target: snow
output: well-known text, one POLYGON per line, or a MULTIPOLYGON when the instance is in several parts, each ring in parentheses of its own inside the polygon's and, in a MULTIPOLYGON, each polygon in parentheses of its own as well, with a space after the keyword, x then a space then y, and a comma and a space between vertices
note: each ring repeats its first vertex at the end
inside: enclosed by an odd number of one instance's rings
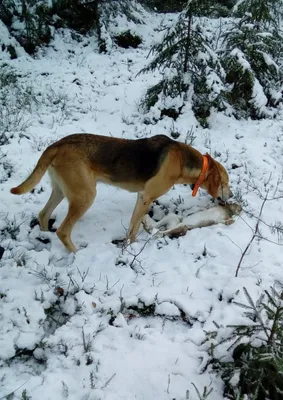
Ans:
MULTIPOLYGON (((260 231, 268 240, 254 241, 242 264, 237 279, 235 273, 241 255, 251 238, 259 211, 267 190, 271 199, 266 203, 261 218, 267 225, 282 220, 283 124, 281 117, 259 121, 240 121, 215 112, 210 116, 210 129, 200 128, 188 103, 173 126, 180 134, 179 140, 184 142, 191 126, 196 137, 193 145, 203 153, 208 152, 226 166, 230 176, 232 191, 242 197, 245 203, 243 215, 231 226, 217 225, 192 231, 177 239, 157 239, 141 230, 137 242, 124 250, 112 243, 113 239, 124 237, 136 199, 135 194, 100 184, 94 205, 77 224, 73 233, 74 242, 82 247, 76 255, 68 254, 54 232, 40 232, 38 225, 31 227, 31 221, 43 207, 51 193, 47 175, 33 192, 19 197, 10 194, 10 188, 19 184, 28 175, 46 146, 61 137, 76 132, 89 132, 128 138, 145 137, 160 133, 170 135, 173 121, 167 117, 152 124, 144 124, 146 116, 151 120, 154 109, 148 116, 140 115, 137 104, 147 88, 159 80, 159 73, 135 76, 147 63, 148 45, 163 35, 154 30, 164 15, 147 16, 147 26, 137 28, 146 37, 143 46, 137 49, 113 49, 110 55, 98 54, 95 38, 83 38, 80 43, 74 42, 67 30, 58 31, 49 48, 42 48, 35 59, 23 55, 10 62, 4 53, 4 60, 18 72, 20 88, 30 88, 37 101, 22 113, 29 123, 25 131, 13 129, 8 143, 1 146, 6 161, 12 165, 12 172, 1 182, 1 245, 6 249, 0 264, 0 398, 14 391, 14 399, 20 399, 24 388, 32 399, 109 400, 185 399, 187 389, 192 400, 198 399, 191 382, 201 391, 211 383, 214 389, 208 399, 222 400, 223 381, 208 369, 200 374, 208 358, 207 351, 209 347, 205 332, 215 329, 214 320, 220 327, 216 341, 230 333, 227 325, 246 321, 242 310, 231 301, 245 302, 244 285, 254 300, 277 280, 283 282, 282 258, 283 249, 274 243, 277 239, 263 222, 260 231)), ((154 219, 160 220, 168 211, 184 218, 211 205, 211 198, 203 190, 193 199, 189 186, 178 185, 153 205, 154 219)), ((66 213, 67 205, 65 200, 55 212, 55 227, 59 226, 66 213)), ((232 357, 223 344, 217 348, 218 356, 232 357)))

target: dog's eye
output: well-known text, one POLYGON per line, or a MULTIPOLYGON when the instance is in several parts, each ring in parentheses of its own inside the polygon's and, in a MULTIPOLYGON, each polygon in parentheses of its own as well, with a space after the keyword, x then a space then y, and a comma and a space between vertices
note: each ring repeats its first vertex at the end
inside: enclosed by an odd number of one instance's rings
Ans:
POLYGON ((193 184, 190 185, 191 190, 194 190, 195 185, 193 184))

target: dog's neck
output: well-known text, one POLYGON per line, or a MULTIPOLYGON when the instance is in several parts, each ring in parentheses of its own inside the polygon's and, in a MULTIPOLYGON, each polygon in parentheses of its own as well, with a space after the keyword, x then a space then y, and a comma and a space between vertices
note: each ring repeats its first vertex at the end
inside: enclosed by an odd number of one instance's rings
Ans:
POLYGON ((183 155, 183 159, 182 172, 178 183, 191 184, 195 184, 199 177, 202 169, 203 161, 203 157, 201 153, 197 150, 188 145, 182 144, 181 143, 181 147, 183 155))

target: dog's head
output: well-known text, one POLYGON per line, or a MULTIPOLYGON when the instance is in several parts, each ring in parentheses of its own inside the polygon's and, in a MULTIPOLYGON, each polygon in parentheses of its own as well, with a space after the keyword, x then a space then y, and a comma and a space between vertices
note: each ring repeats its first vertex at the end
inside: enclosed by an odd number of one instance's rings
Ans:
POLYGON ((229 185, 229 178, 228 174, 226 170, 220 163, 213 159, 210 155, 206 154, 208 161, 208 166, 206 179, 204 181, 200 186, 208 192, 212 197, 217 199, 220 203, 224 203, 228 201, 233 195, 229 185))

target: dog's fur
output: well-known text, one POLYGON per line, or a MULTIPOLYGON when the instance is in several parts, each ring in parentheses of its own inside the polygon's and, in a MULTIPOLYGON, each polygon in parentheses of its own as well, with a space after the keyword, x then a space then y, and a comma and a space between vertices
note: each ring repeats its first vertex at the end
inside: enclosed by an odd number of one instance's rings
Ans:
MULTIPOLYGON (((190 146, 173 140, 163 135, 157 135, 146 139, 130 140, 91 134, 74 134, 66 137, 49 146, 42 154, 33 172, 22 184, 10 191, 14 194, 23 194, 33 189, 40 181, 47 169, 50 175, 53 189, 47 204, 39 214, 39 220, 42 231, 48 230, 48 222, 53 211, 66 196, 69 202, 69 209, 66 218, 57 230, 57 234, 59 238, 70 252, 76 252, 76 248, 71 239, 71 233, 75 224, 84 214, 93 203, 96 193, 96 182, 101 181, 125 189, 131 192, 138 192, 137 200, 131 220, 128 237, 133 243, 142 220, 147 212, 151 202, 167 192, 175 184, 196 184, 202 168, 203 159, 201 153, 190 146)), ((209 161, 205 180, 201 185, 211 196, 225 202, 233 195, 229 187, 229 177, 224 167, 208 155, 209 161)))

